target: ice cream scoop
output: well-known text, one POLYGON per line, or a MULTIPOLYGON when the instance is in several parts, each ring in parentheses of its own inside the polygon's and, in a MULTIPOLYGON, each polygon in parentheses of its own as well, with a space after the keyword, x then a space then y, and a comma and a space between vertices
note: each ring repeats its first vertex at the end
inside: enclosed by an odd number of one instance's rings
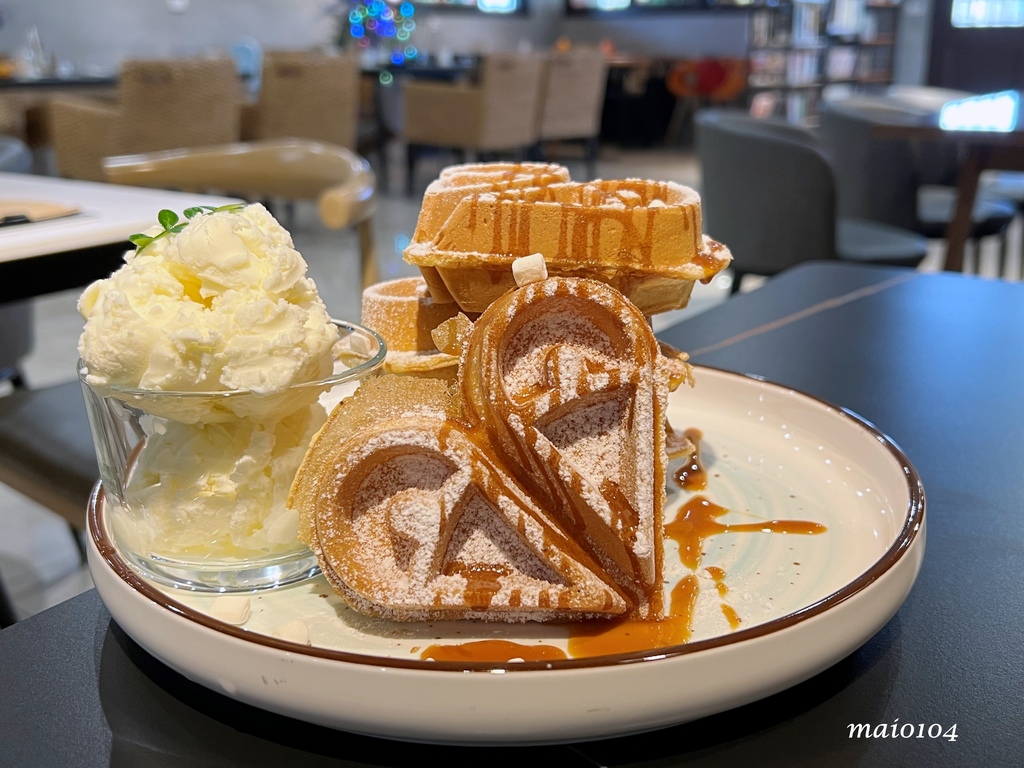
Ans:
POLYGON ((79 343, 80 367, 106 497, 110 505, 110 528, 121 550, 144 574, 169 585, 212 590, 249 590, 306 577, 316 564, 297 536, 297 514, 286 508, 287 493, 308 445, 328 415, 321 400, 382 364, 385 352, 379 338, 356 326, 332 321, 289 234, 261 204, 211 210, 189 208, 183 221, 171 211, 159 212, 159 226, 131 238, 137 247, 114 274, 87 287, 78 304, 86 323, 79 343), (367 352, 361 358, 353 353, 356 345, 367 352), (341 344, 339 326, 348 336, 341 344))
POLYGON ((255 204, 228 210, 198 213, 178 232, 152 240, 135 252, 126 253, 125 264, 110 277, 93 283, 82 295, 78 307, 86 322, 79 344, 79 354, 88 370, 87 381, 94 386, 110 385, 162 391, 214 391, 247 389, 258 395, 278 393, 297 382, 319 379, 332 373, 331 349, 339 336, 290 236, 262 205, 255 204))

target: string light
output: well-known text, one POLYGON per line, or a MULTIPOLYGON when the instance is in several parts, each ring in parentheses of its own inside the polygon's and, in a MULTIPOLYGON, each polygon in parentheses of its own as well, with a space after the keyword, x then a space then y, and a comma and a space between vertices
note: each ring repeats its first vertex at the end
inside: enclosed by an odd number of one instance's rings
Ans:
MULTIPOLYGON (((391 65, 400 66, 419 57, 418 49, 414 45, 408 44, 417 24, 413 20, 415 13, 414 3, 409 0, 352 0, 347 19, 349 23, 348 33, 356 42, 360 48, 368 48, 376 43, 393 40, 398 44, 389 52, 389 61, 391 65)), ((390 85, 392 81, 390 74, 386 79, 382 73, 380 82, 384 85, 390 85)))

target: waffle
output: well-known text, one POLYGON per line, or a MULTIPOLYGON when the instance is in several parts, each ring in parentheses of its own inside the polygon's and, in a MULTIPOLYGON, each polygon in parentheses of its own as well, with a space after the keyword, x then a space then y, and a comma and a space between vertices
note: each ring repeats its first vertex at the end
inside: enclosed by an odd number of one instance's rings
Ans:
POLYGON ((614 286, 647 315, 686 306, 696 280, 708 280, 732 260, 727 248, 703 235, 699 195, 693 190, 673 183, 634 179, 580 183, 556 180, 556 175, 508 171, 491 184, 479 165, 474 175, 457 171, 458 166, 443 173, 426 191, 415 235, 403 255, 406 261, 419 267, 436 302, 456 302, 464 312, 480 313, 501 294, 515 287, 511 266, 514 259, 535 253, 544 255, 550 275, 589 277, 614 286), (451 178, 463 178, 461 174, 472 177, 474 184, 452 183, 451 178), (521 180, 517 185, 504 182, 506 176, 521 180))
POLYGON ((317 555, 324 574, 353 607, 368 614, 406 621, 463 618, 503 621, 541 621, 623 616, 656 620, 662 616, 662 511, 665 500, 665 413, 670 370, 644 316, 619 293, 601 282, 572 278, 551 278, 509 293, 493 304, 469 330, 454 391, 438 380, 388 376, 366 382, 334 411, 313 443, 297 475, 290 502, 300 515, 300 534, 317 555))
POLYGON ((315 553, 326 577, 351 606, 365 614, 403 621, 474 619, 497 621, 547 621, 615 616, 624 613, 628 602, 605 574, 554 524, 508 472, 457 423, 446 417, 447 391, 440 382, 387 375, 339 406, 314 442, 297 477, 290 502, 300 513, 300 533, 315 553), (418 401, 418 412, 407 412, 404 403, 418 401), (438 385, 415 390, 409 383, 438 385))
POLYGON ((667 462, 664 421, 668 394, 668 365, 644 316, 617 291, 600 282, 573 278, 552 278, 503 295, 476 321, 459 371, 464 418, 485 432, 496 454, 510 466, 517 466, 520 480, 580 542, 630 598, 635 617, 660 618, 662 611, 662 512, 665 500, 665 469, 667 462))
POLYGON ((452 303, 440 304, 433 301, 422 278, 410 277, 374 284, 364 290, 362 298, 362 323, 382 336, 388 349, 384 365, 386 372, 398 374, 425 375, 454 378, 458 363, 458 357, 438 350, 430 335, 435 329, 458 312, 458 306, 452 303))
POLYGON ((429 242, 438 234, 449 217, 464 197, 484 193, 502 192, 512 190, 544 187, 551 184, 571 181, 568 169, 560 165, 540 163, 479 163, 450 166, 444 169, 436 180, 430 184, 425 192, 412 242, 429 242))

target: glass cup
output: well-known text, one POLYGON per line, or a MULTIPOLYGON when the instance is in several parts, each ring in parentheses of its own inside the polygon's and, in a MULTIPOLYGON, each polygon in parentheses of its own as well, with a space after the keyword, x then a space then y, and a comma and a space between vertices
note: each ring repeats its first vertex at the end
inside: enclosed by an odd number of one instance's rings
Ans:
POLYGON ((377 373, 387 351, 381 336, 352 322, 334 321, 343 340, 336 347, 334 374, 323 379, 295 384, 280 393, 260 396, 248 390, 204 392, 150 390, 89 384, 85 365, 78 364, 106 502, 106 531, 127 561, 144 576, 167 586, 209 592, 251 591, 291 583, 317 574, 316 558, 297 537, 298 517, 286 504, 292 481, 312 438, 336 403, 354 390, 360 379, 377 373))

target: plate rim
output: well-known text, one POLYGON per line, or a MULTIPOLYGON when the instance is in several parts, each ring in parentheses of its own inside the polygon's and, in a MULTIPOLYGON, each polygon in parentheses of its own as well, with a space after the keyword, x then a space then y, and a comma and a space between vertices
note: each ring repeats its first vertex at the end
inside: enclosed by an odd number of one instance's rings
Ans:
POLYGON ((585 668, 603 668, 685 656, 733 645, 773 634, 824 613, 860 593, 888 572, 909 550, 923 528, 925 516, 925 493, 919 474, 897 443, 871 422, 853 411, 793 387, 780 384, 760 375, 736 372, 712 366, 694 365, 694 369, 703 369, 727 376, 747 380, 804 398, 850 421, 878 441, 904 471, 909 498, 901 529, 890 546, 872 565, 842 587, 815 602, 755 626, 710 638, 662 648, 589 657, 529 662, 439 661, 388 657, 299 644, 223 622, 171 597, 135 571, 121 555, 116 546, 107 536, 103 515, 105 503, 101 482, 96 482, 88 503, 87 516, 90 538, 103 562, 129 587, 163 608, 184 619, 242 641, 289 653, 335 662, 441 673, 554 671, 585 668))

